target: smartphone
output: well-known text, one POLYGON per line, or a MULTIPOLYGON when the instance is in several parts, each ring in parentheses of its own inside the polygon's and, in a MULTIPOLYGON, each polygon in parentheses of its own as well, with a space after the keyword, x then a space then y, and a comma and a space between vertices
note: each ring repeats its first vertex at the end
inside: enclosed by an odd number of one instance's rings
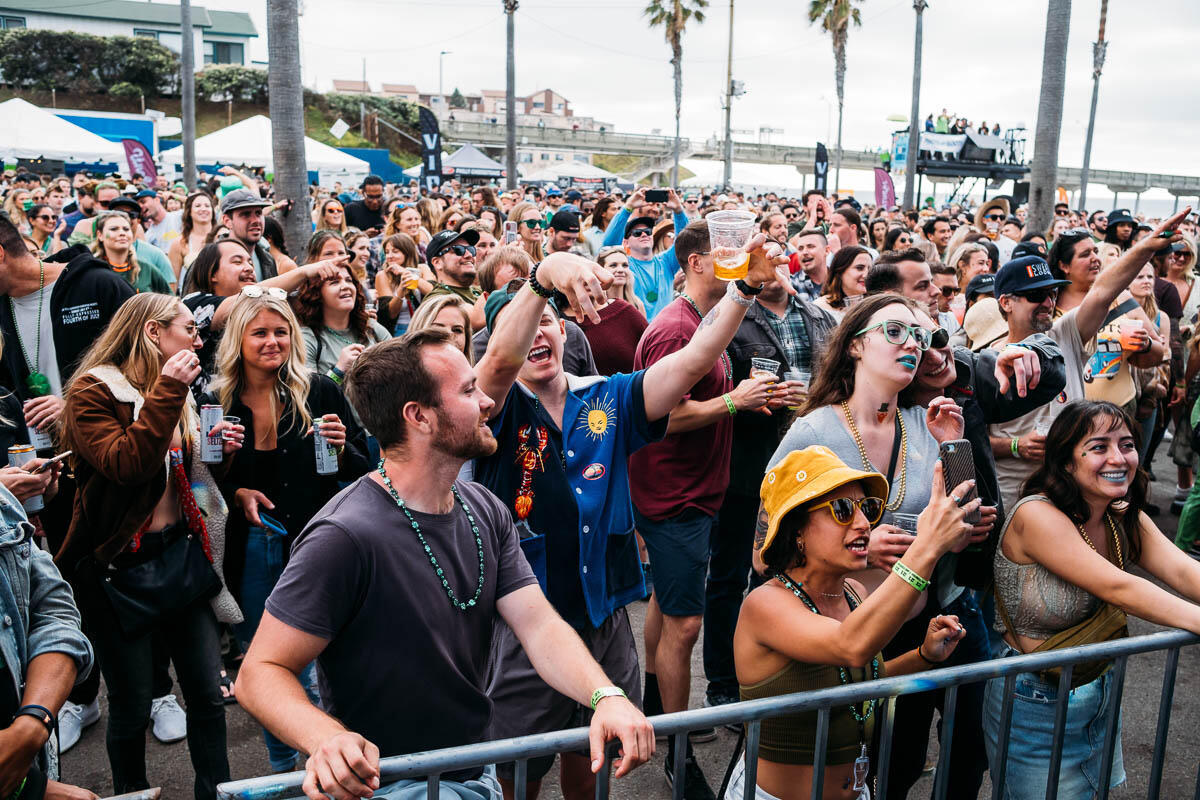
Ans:
POLYGON ((54 464, 63 461, 72 454, 72 451, 68 450, 49 459, 32 471, 32 474, 37 474, 47 470, 54 464))
POLYGON ((504 224, 504 244, 511 244, 517 241, 518 237, 518 223, 513 221, 506 221, 504 224))
POLYGON ((662 189, 648 189, 645 193, 645 200, 649 203, 663 203, 667 202, 669 198, 669 194, 668 190, 662 189))
MULTIPOLYGON (((972 480, 976 477, 971 444, 968 440, 961 439, 942 443, 939 448, 939 454, 942 461, 944 482, 948 494, 965 481, 972 480)), ((981 518, 981 513, 977 507, 975 510, 966 514, 965 521, 972 525, 978 524, 981 518)), ((972 487, 959 505, 965 505, 978 497, 977 487, 972 487)))

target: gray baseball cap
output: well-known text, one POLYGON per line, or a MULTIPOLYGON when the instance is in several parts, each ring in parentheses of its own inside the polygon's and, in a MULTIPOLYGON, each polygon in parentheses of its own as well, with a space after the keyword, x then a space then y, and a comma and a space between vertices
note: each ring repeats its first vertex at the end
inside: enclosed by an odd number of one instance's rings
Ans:
POLYGON ((238 209, 245 208, 260 207, 264 208, 273 205, 271 202, 264 200, 255 193, 247 189, 243 188, 234 190, 226 194, 222 200, 220 206, 221 214, 229 214, 238 209))

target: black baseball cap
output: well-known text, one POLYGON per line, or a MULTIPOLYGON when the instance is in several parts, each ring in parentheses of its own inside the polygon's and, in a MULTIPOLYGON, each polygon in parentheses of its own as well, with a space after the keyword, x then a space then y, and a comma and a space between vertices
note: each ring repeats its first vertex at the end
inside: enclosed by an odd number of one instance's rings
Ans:
POLYGON ((652 231, 658 220, 649 216, 636 217, 627 222, 624 231, 624 238, 628 238, 632 230, 639 226, 644 226, 648 228, 652 231))
POLYGON ((575 203, 581 201, 583 197, 582 193, 577 190, 569 190, 565 195, 565 199, 569 202, 575 203))
POLYGON ((124 211, 128 213, 133 217, 140 217, 141 209, 139 205, 135 200, 128 197, 119 196, 108 203, 108 210, 113 211, 124 211))
POLYGON ((549 227, 558 231, 579 233, 580 227, 579 216, 571 209, 564 208, 556 212, 550 220, 549 227))
POLYGON ((1054 288, 1070 285, 1072 281, 1055 278, 1045 260, 1036 256, 1027 256, 1009 261, 994 276, 994 294, 998 297, 1043 288, 1054 288))
POLYGON ((461 232, 450 230, 444 230, 434 235, 426 248, 426 259, 430 264, 434 258, 439 256, 453 244, 461 240, 472 246, 476 245, 479 239, 479 232, 471 227, 461 232))
POLYGON ((994 291, 995 275, 988 273, 984 273, 973 277, 969 280, 964 291, 965 298, 969 303, 975 295, 983 294, 992 295, 994 291))
POLYGON ((1030 256, 1036 256, 1044 259, 1047 255, 1047 249, 1044 244, 1033 240, 1018 243, 1013 249, 1011 256, 1014 259, 1030 256))

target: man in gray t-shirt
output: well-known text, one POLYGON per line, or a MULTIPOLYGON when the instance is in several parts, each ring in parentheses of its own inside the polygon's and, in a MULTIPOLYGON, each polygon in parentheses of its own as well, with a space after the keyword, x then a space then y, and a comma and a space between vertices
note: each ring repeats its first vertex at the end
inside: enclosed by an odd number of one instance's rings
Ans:
MULTIPOLYGON (((553 610, 520 550, 518 535, 506 508, 480 485, 455 481, 464 461, 492 454, 498 445, 486 422, 498 398, 507 395, 523 363, 488 355, 474 368, 441 330, 422 330, 366 349, 345 376, 347 396, 382 448, 380 468, 343 490, 305 527, 271 596, 238 678, 238 702, 271 732, 296 749, 309 753, 305 791, 314 798, 321 792, 362 797, 379 788, 378 757, 479 742, 493 713, 485 688, 494 626, 501 618, 515 634, 541 678, 560 693, 592 708, 591 769, 602 768, 604 741, 619 738, 623 752, 618 777, 652 757, 654 728, 607 676, 569 625, 553 610), (296 676, 315 658, 325 711, 310 705, 296 676)), ((563 253, 541 262, 540 285, 573 295, 585 284, 592 298, 604 295, 591 263, 563 253)), ((445 782, 470 779, 493 800, 500 800, 501 790, 491 769, 444 775, 445 782)), ((530 290, 512 302, 518 307, 545 302, 530 290)))

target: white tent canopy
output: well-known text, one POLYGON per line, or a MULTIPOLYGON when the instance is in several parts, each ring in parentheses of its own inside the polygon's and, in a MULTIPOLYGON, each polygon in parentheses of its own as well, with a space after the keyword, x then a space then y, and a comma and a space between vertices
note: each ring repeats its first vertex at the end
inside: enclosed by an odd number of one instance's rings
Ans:
POLYGON ((40 158, 70 162, 116 162, 124 165, 125 153, 122 145, 104 138, 32 104, 21 98, 13 98, 0 104, 0 157, 10 161, 20 158, 40 158))
MULTIPOLYGON (((264 167, 269 171, 273 170, 272 130, 270 118, 262 115, 256 115, 195 140, 195 157, 198 164, 242 165, 264 167)), ((305 136, 305 154, 307 169, 353 179, 361 179, 371 171, 368 162, 305 136)), ((162 155, 164 165, 181 165, 183 157, 182 146, 165 151, 162 155)))
POLYGON ((521 174, 522 180, 529 182, 555 182, 561 177, 585 179, 603 179, 608 178, 617 179, 617 175, 594 165, 579 161, 565 161, 559 162, 554 162, 544 165, 537 164, 521 165, 518 170, 521 174))
MULTIPOLYGON (((804 177, 794 166, 740 162, 732 163, 732 190, 750 193, 771 192, 799 195, 804 185, 804 177)), ((680 183, 685 188, 719 187, 723 181, 723 162, 719 160, 689 158, 681 160, 681 166, 696 174, 680 183)))

